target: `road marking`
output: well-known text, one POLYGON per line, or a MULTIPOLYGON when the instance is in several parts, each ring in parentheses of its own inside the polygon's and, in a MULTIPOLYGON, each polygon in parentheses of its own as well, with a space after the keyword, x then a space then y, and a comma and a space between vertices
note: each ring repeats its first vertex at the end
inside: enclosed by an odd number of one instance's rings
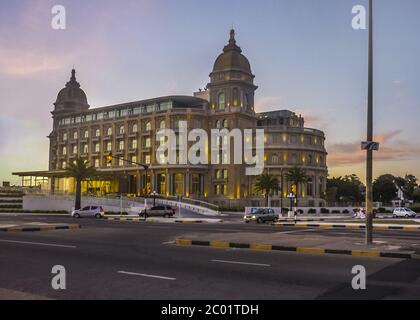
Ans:
POLYGON ((118 271, 117 273, 128 275, 136 276, 140 276, 145 277, 154 278, 166 280, 170 280, 172 281, 176 280, 176 278, 160 276, 147 274, 136 273, 132 272, 122 271, 118 271))
POLYGON ((72 248, 78 248, 75 246, 68 245, 54 244, 45 243, 33 242, 20 241, 8 240, 0 240, 0 242, 9 243, 24 244, 35 245, 48 246, 55 247, 72 248))
POLYGON ((251 263, 245 262, 233 261, 223 260, 219 260, 213 259, 212 262, 225 263, 234 264, 249 265, 256 266, 271 267, 271 265, 269 264, 251 263))
POLYGON ((174 241, 168 241, 166 242, 161 243, 164 245, 170 244, 174 244, 176 242, 174 241))

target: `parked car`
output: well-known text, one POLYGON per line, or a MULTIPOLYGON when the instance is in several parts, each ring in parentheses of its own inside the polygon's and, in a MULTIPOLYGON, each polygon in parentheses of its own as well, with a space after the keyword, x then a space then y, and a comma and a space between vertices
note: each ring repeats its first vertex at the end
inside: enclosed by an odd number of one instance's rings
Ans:
POLYGON ((262 223, 269 222, 269 221, 274 222, 278 221, 279 216, 275 213, 273 209, 259 209, 254 212, 255 213, 245 215, 243 220, 247 223, 252 222, 262 223))
POLYGON ((160 205, 158 206, 154 206, 149 209, 144 209, 140 212, 139 216, 142 217, 148 217, 152 216, 157 217, 162 217, 169 218, 175 215, 175 209, 168 205, 160 205))
POLYGON ((71 214, 73 218, 92 217, 99 218, 97 219, 104 217, 105 212, 104 211, 102 207, 103 206, 86 206, 82 208, 77 210, 73 210, 71 214))
POLYGON ((417 214, 415 212, 408 208, 395 208, 393 212, 393 217, 396 218, 400 217, 411 218, 409 217, 415 218, 417 214))

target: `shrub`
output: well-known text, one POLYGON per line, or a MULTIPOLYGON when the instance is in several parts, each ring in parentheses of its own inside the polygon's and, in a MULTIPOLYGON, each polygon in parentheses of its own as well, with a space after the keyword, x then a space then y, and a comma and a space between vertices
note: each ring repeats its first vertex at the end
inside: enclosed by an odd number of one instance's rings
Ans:
POLYGON ((377 212, 380 213, 387 213, 387 212, 386 208, 381 207, 377 209, 377 212))
POLYGON ((345 214, 347 214, 351 212, 347 209, 344 209, 342 213, 345 214))
POLYGON ((336 214, 340 214, 341 212, 341 211, 336 209, 331 211, 333 212, 331 213, 336 214))
POLYGON ((298 214, 302 214, 305 212, 301 209, 298 209, 297 212, 298 214))
POLYGON ((312 208, 311 207, 308 211, 308 214, 316 214, 317 213, 316 209, 312 208))
POLYGON ((323 214, 327 214, 330 213, 330 210, 326 208, 321 208, 320 212, 323 214))
POLYGON ((287 214, 288 213, 290 209, 288 208, 282 208, 282 213, 287 214))

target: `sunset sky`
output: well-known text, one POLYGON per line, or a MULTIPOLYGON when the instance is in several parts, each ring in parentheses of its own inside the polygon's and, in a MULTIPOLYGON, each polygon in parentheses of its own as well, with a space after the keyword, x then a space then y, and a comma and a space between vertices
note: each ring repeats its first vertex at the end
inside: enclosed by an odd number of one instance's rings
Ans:
MULTIPOLYGON (((256 93, 256 111, 289 109, 305 116, 307 126, 325 131, 330 176, 356 173, 364 180, 364 154, 360 150, 360 141, 365 140, 366 129, 367 57, 367 30, 356 31, 351 28, 352 7, 358 4, 367 5, 367 0, 211 0, 123 0, 62 0, 58 1, 40 0, 0 0, 0 179, 18 183, 20 179, 11 176, 11 172, 48 169, 48 135, 52 128, 51 113, 57 94, 69 79, 73 64, 77 71, 77 78, 87 95, 91 108, 173 94, 190 94, 206 84, 215 59, 227 42, 230 28, 235 27, 237 41, 250 61, 258 89, 256 93), (64 5, 67 12, 67 30, 51 29, 51 8, 56 4, 64 5)), ((375 140, 382 142, 381 151, 375 154, 375 175, 390 173, 397 175, 412 173, 420 177, 420 144, 418 138, 420 116, 420 18, 420 0, 376 0, 375 5, 375 140)))

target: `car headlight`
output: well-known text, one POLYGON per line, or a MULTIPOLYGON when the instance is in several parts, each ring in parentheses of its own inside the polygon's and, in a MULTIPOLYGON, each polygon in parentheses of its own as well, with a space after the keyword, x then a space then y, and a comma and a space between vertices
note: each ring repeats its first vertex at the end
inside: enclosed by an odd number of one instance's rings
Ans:
POLYGON ((253 217, 252 215, 252 219, 256 219, 256 218, 255 214, 253 217))

